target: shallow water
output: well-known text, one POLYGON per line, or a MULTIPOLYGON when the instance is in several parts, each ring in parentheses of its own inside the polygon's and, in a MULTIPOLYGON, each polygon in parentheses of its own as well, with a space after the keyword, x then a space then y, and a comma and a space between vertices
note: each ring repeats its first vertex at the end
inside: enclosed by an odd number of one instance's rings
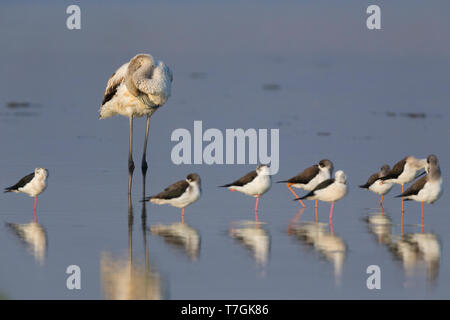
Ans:
POLYGON ((9 186, 39 165, 49 169, 48 189, 38 199, 38 225, 31 224, 33 200, 25 195, 3 194, 0 207, 0 296, 15 299, 94 299, 113 298, 218 299, 449 298, 450 262, 446 253, 450 242, 447 192, 433 205, 426 205, 423 235, 420 224, 420 204, 407 202, 402 236, 400 202, 392 197, 401 191, 397 185, 385 198, 385 211, 380 215, 377 196, 357 188, 384 163, 393 164, 408 154, 424 157, 431 153, 438 155, 445 185, 450 159, 447 139, 449 135, 448 76, 450 69, 450 48, 446 39, 450 24, 445 14, 450 4, 424 5, 413 1, 407 16, 400 5, 385 4, 386 28, 375 34, 363 29, 365 7, 355 0, 344 6, 330 6, 325 13, 320 2, 315 5, 280 4, 195 3, 188 7, 180 3, 147 5, 137 1, 125 6, 117 2, 103 7, 80 1, 83 15, 81 32, 65 30, 65 6, 55 2, 39 5, 28 2, 2 4, 0 14, 1 67, 0 124, 0 186, 9 186), (254 222, 254 199, 215 187, 253 170, 254 165, 174 165, 171 161, 171 132, 179 127, 193 130, 194 120, 203 120, 203 128, 280 128, 280 169, 274 181, 290 177, 324 157, 332 160, 336 169, 345 170, 350 190, 348 196, 335 204, 332 231, 328 221, 329 204, 319 204, 319 224, 315 223, 314 207, 310 201, 302 212, 286 186, 276 184, 261 198, 258 224, 254 222), (132 203, 127 202, 127 181, 128 120, 118 117, 99 121, 97 113, 108 77, 122 63, 141 50, 164 60, 174 71, 173 97, 152 117, 148 155, 147 194, 152 194, 195 171, 202 177, 202 199, 186 209, 185 225, 180 224, 180 211, 176 208, 142 203, 142 177, 139 166, 146 121, 135 120, 134 155, 137 167, 133 177, 132 203), (77 264, 81 269, 81 290, 66 289, 66 267, 77 264), (378 265, 381 269, 381 290, 367 290, 367 266, 378 265), (26 238, 19 230, 28 228, 34 236, 26 238), (11 108, 10 102, 29 103, 11 108))

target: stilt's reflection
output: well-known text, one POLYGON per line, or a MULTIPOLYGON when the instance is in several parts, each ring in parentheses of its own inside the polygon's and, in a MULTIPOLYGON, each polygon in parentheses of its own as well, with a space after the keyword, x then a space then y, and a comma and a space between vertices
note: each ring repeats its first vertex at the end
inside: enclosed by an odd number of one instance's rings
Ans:
MULTIPOLYGON (((165 225, 160 224, 151 226, 149 229, 152 234, 160 236, 169 244, 177 248, 181 248, 191 260, 197 260, 199 256, 200 250, 201 239, 200 235, 198 231, 187 224, 184 220, 184 207, 183 210, 182 222, 165 225)), ((144 176, 143 200, 145 198, 145 174, 144 176)), ((144 209, 146 202, 142 202, 144 203, 144 209)))
POLYGON ((6 223, 6 227, 16 235, 27 248, 28 252, 42 265, 45 260, 47 249, 47 235, 45 230, 43 226, 36 222, 31 222, 26 224, 22 224, 6 223))
POLYGON ((264 222, 250 221, 239 221, 235 222, 232 222, 229 232, 230 236, 235 239, 242 243, 245 247, 251 250, 257 263, 261 265, 266 265, 269 259, 270 245, 270 235, 268 231, 263 228, 264 222))
POLYGON ((190 259, 195 260, 199 257, 201 239, 198 231, 191 227, 186 223, 179 222, 168 225, 154 225, 150 227, 150 231, 152 234, 160 236, 168 243, 182 249, 190 259))
MULTIPOLYGON (((344 263, 346 256, 347 247, 343 239, 335 235, 333 229, 333 225, 329 225, 324 223, 313 221, 301 222, 297 222, 298 218, 294 218, 289 224, 287 230, 288 235, 294 236, 304 244, 311 246, 325 258, 325 259, 333 264, 334 274, 336 283, 340 285, 344 263), (328 225, 330 228, 330 232, 327 231, 328 225)), ((304 212, 299 212, 296 217, 302 214, 304 212)))
POLYGON ((378 242, 385 245, 392 253, 394 257, 402 262, 405 275, 409 278, 415 276, 417 271, 421 269, 426 269, 427 278, 428 284, 433 284, 437 278, 439 273, 441 249, 439 241, 436 235, 432 233, 423 233, 422 227, 419 232, 404 233, 405 227, 402 220, 401 230, 399 234, 393 234, 393 225, 388 215, 379 213, 367 215, 366 223, 368 223, 370 232, 377 236, 378 242))
POLYGON ((402 261, 405 275, 409 277, 414 276, 417 270, 424 267, 426 271, 428 284, 433 284, 438 277, 440 264, 440 245, 436 235, 429 233, 412 233, 410 234, 405 234, 404 238, 398 237, 393 237, 393 241, 389 245, 389 247, 395 256, 402 261))
POLYGON ((126 300, 131 299, 135 300, 139 299, 154 300, 163 299, 163 284, 159 273, 150 266, 147 240, 146 233, 146 212, 145 203, 142 203, 142 227, 145 255, 145 262, 134 261, 133 256, 133 210, 130 197, 129 195, 128 210, 128 258, 115 258, 111 253, 105 252, 101 253, 100 262, 101 280, 104 297, 107 299, 115 299, 126 300))
POLYGON ((378 214, 367 215, 366 220, 370 232, 376 237, 379 244, 383 244, 388 245, 392 241, 391 237, 392 233, 392 223, 390 218, 388 215, 378 214))

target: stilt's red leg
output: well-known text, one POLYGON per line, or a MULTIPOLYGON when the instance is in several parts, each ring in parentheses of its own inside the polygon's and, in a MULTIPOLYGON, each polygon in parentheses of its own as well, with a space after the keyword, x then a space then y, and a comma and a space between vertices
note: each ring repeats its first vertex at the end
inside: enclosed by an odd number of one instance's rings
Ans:
POLYGON ((329 219, 330 224, 332 223, 332 219, 334 204, 334 202, 332 202, 330 210, 329 219))
MULTIPOLYGON (((320 221, 318 219, 318 209, 316 205, 315 207, 315 214, 316 222, 320 221)), ((317 204, 317 199, 316 202, 317 204)))
POLYGON ((258 220, 258 213, 257 215, 258 211, 258 207, 260 195, 259 194, 256 198, 255 211, 255 218, 257 222, 258 220))
POLYGON ((182 208, 182 223, 184 223, 184 214, 185 208, 182 208))
POLYGON ((316 198, 315 203, 315 208, 316 210, 318 205, 318 201, 316 198))
MULTIPOLYGON (((297 195, 291 187, 291 184, 289 183, 288 182, 287 186, 292 193, 294 194, 295 198, 299 198, 298 197, 297 195)), ((305 207, 304 203, 299 199, 298 200, 301 204, 304 208, 305 207)))
MULTIPOLYGON (((403 213, 404 210, 404 199, 402 196, 401 201, 402 201, 401 204, 401 209, 403 213)), ((404 186, 402 183, 402 195, 404 191, 404 186)))
POLYGON ((34 211, 34 218, 36 224, 37 221, 37 216, 36 212, 37 204, 37 196, 35 196, 34 211))
POLYGON ((384 195, 381 195, 380 205, 381 209, 383 207, 383 203, 384 195))
POLYGON ((258 210, 258 208, 259 200, 260 196, 259 195, 256 197, 255 212, 259 211, 258 210))

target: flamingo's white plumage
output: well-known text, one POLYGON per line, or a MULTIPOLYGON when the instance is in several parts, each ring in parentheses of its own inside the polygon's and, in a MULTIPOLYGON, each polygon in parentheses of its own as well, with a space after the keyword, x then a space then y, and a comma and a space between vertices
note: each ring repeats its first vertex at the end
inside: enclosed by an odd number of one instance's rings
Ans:
POLYGON ((147 170, 146 153, 150 117, 157 109, 166 103, 171 94, 171 84, 173 80, 172 70, 163 62, 156 60, 150 55, 146 54, 138 54, 127 63, 121 66, 109 79, 105 90, 101 108, 100 109, 100 119, 111 117, 117 114, 128 117, 130 122, 129 153, 129 159, 128 163, 130 172, 134 171, 134 164, 132 154, 133 118, 138 117, 147 116, 147 120, 144 150, 142 161, 142 169, 144 176, 147 170))

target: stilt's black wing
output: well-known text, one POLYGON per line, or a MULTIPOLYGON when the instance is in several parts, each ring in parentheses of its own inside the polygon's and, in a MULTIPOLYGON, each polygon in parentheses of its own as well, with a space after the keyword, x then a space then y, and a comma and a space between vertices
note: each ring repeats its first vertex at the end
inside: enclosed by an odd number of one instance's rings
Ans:
POLYGON ((181 180, 171 185, 158 194, 150 197, 146 198, 147 201, 151 199, 163 199, 167 200, 180 197, 186 190, 189 186, 189 183, 185 180, 181 180))
POLYGON ((318 174, 320 170, 318 165, 314 165, 310 167, 309 167, 304 170, 299 174, 285 181, 280 181, 277 183, 286 183, 303 184, 307 184, 318 174))
POLYGON ((413 195, 417 195, 423 188, 427 181, 427 177, 425 176, 416 181, 406 190, 401 194, 395 197, 404 197, 413 195))
POLYGON ((11 192, 23 187, 27 184, 33 179, 35 175, 34 172, 24 177, 18 182, 14 185, 10 187, 6 188, 5 188, 4 192, 11 192))
POLYGON ((387 175, 379 179, 384 180, 394 179, 398 178, 403 171, 406 164, 406 161, 407 157, 406 157, 400 161, 394 165, 394 166, 389 172, 387 175))
POLYGON ((379 179, 379 173, 373 173, 375 174, 371 175, 366 183, 367 184, 361 185, 358 187, 366 189, 368 188, 377 180, 379 179))
POLYGON ((237 186, 241 187, 249 183, 254 180, 257 176, 257 175, 256 171, 251 171, 253 172, 250 172, 244 176, 237 180, 232 183, 220 186, 218 187, 226 187, 237 186))
POLYGON ((295 200, 301 199, 300 200, 306 199, 306 198, 314 195, 316 191, 327 188, 327 187, 335 182, 335 180, 333 177, 332 179, 328 179, 322 182, 318 185, 314 189, 304 196, 296 199, 295 200))

